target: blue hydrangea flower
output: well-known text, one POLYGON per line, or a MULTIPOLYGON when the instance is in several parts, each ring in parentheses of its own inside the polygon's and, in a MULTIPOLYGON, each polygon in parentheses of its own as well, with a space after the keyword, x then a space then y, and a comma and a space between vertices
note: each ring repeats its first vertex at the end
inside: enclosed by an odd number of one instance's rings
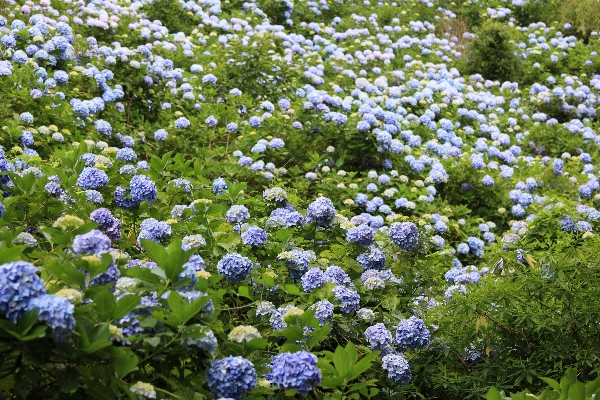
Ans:
POLYGON ((232 254, 227 254, 221 258, 217 265, 217 272, 225 276, 230 282, 239 282, 245 279, 249 275, 253 268, 253 264, 248 258, 236 253, 230 253, 232 254))
POLYGON ((157 196, 157 191, 155 183, 149 178, 144 175, 136 175, 131 179, 130 184, 130 188, 131 200, 135 203, 140 203, 144 200, 151 201, 155 200, 157 196))
POLYGON ((326 269, 325 274, 326 281, 338 284, 338 285, 351 286, 352 282, 350 278, 346 272, 341 268, 337 266, 331 266, 326 269))
POLYGON ((370 246, 370 252, 361 254, 355 259, 361 266, 363 270, 368 270, 372 269, 377 270, 381 270, 385 268, 386 257, 384 253, 375 246, 370 246))
POLYGON ((206 245, 206 241, 202 235, 200 234, 195 234, 193 235, 188 235, 184 237, 183 236, 182 242, 182 246, 181 246, 184 251, 187 251, 197 247, 204 246, 206 245))
POLYGON ((99 224, 98 229, 104 233, 112 240, 116 241, 120 240, 121 234, 120 230, 122 225, 121 221, 117 218, 113 217, 112 213, 106 208, 100 208, 90 213, 90 218, 93 222, 97 222, 99 224))
POLYGON ((87 190, 85 191, 86 197, 86 201, 98 204, 102 204, 104 201, 104 199, 101 193, 95 190, 87 190))
POLYGON ((413 349, 425 347, 430 343, 430 333, 421 319, 411 316, 411 317, 400 322, 397 328, 394 343, 401 352, 407 349, 413 349))
POLYGON ((185 129, 189 127, 190 126, 190 122, 187 118, 183 117, 179 117, 175 122, 175 127, 179 129, 185 129))
POLYGON ((371 350, 378 350, 385 354, 393 352, 393 349, 391 345, 393 341, 392 333, 387 329, 383 323, 378 323, 366 329, 364 333, 366 341, 370 344, 371 350))
POLYGON ((109 181, 107 174, 102 170, 90 167, 85 167, 79 176, 77 180, 77 185, 84 189, 98 189, 106 185, 109 181))
POLYGON ((126 147, 118 150, 116 154, 116 159, 120 161, 135 161, 137 157, 137 155, 133 149, 126 147))
POLYGON ((321 269, 317 268, 310 268, 301 278, 303 290, 306 292, 310 292, 315 289, 321 287, 326 281, 325 275, 321 269))
POLYGON ((33 116, 31 113, 27 112, 22 112, 19 117, 21 121, 22 121, 28 124, 32 124, 34 120, 33 116))
POLYGON ((171 236, 171 226, 163 221, 159 221, 153 218, 149 218, 141 222, 140 228, 140 232, 137 239, 138 245, 142 246, 141 243, 141 239, 148 239, 153 241, 159 243, 167 239, 171 236))
POLYGON ((241 205, 233 205, 226 213, 226 218, 227 222, 232 223, 242 224, 248 221, 250 215, 248 210, 245 206, 241 205))
POLYGON ((112 132, 112 127, 109 122, 100 119, 95 122, 96 129, 98 133, 105 135, 109 137, 111 136, 112 132))
POLYGON ((207 371, 206 374, 208 386, 211 393, 215 398, 227 397, 240 400, 245 393, 250 391, 257 385, 257 375, 252 363, 244 358, 239 356, 231 356, 215 361, 207 371))
POLYGON ((278 259, 283 259, 287 261, 288 270, 290 274, 290 278, 295 282, 299 281, 303 275, 308 269, 311 260, 314 260, 316 257, 314 252, 310 250, 305 251, 298 248, 293 249, 282 253, 278 255, 278 259))
POLYGON ((241 237, 244 244, 252 246, 261 246, 267 242, 267 234, 265 230, 256 226, 249 226, 246 231, 242 233, 241 237))
POLYGON ((360 296, 357 292, 346 287, 342 285, 338 285, 333 289, 334 297, 340 302, 341 310, 343 314, 348 314, 354 311, 357 311, 360 307, 360 296))
POLYGON ((334 305, 327 300, 321 300, 314 304, 310 308, 315 310, 314 317, 318 319, 320 326, 324 326, 333 316, 334 312, 334 305))
POLYGON ((271 369, 266 378, 274 385, 286 390, 291 389, 295 389, 301 393, 307 393, 314 387, 321 383, 322 376, 317 364, 318 358, 310 352, 302 351, 294 353, 287 352, 278 355, 271 364, 271 369))
POLYGON ((346 237, 346 241, 350 243, 356 243, 362 246, 369 246, 373 243, 375 231, 367 225, 363 224, 353 228, 350 228, 347 232, 346 237))
POLYGON ((412 250, 416 247, 419 242, 419 234, 417 226, 411 222, 404 222, 400 223, 393 223, 389 229, 388 234, 393 243, 400 247, 404 251, 408 252, 412 250))
POLYGON ((228 190, 227 184, 224 178, 220 177, 213 181, 213 193, 218 194, 222 194, 224 190, 228 190))
POLYGON ((74 306, 67 298, 45 294, 32 299, 29 305, 31 309, 37 309, 38 315, 38 321, 44 322, 51 328, 53 336, 57 342, 65 342, 69 337, 71 332, 75 327, 74 310, 74 306))
POLYGON ((164 129, 158 129, 154 134, 154 139, 157 141, 161 142, 166 140, 168 135, 167 131, 164 129))
POLYGON ((36 298, 46 293, 44 282, 38 277, 36 268, 33 264, 23 261, 16 261, 0 265, 0 313, 13 322, 17 324, 18 319, 26 312, 31 309, 30 303, 36 298))
POLYGON ((382 358, 382 367, 388 374, 388 378, 392 380, 395 384, 399 386, 407 384, 411 379, 412 377, 409 365, 405 358, 399 354, 388 354, 382 358))
POLYGON ((204 335, 200 338, 194 338, 190 337, 182 338, 181 341, 182 344, 189 347, 197 347, 209 353, 213 353, 216 351, 218 343, 216 338, 212 330, 208 328, 204 327, 205 329, 204 335))
POLYGON ((313 202, 312 202, 307 209, 306 220, 307 223, 315 222, 319 226, 327 227, 331 225, 336 215, 336 211, 334 206, 331 200, 326 197, 319 197, 313 202))
POLYGON ((103 253, 109 251, 111 246, 111 240, 109 237, 99 230, 93 230, 87 233, 75 236, 72 246, 74 252, 78 254, 89 253, 103 253))

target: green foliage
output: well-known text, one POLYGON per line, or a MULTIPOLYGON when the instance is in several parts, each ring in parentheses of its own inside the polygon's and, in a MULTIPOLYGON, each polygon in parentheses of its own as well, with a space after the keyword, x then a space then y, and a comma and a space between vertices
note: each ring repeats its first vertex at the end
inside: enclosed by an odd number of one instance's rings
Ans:
POLYGON ((513 43, 510 30, 504 25, 499 22, 488 19, 476 32, 477 37, 468 43, 466 50, 465 59, 465 68, 468 73, 472 74, 479 73, 486 79, 503 81, 518 81, 522 68, 522 64, 515 54, 516 48, 513 43))
POLYGON ((487 392, 487 400, 526 400, 530 399, 543 400, 588 400, 593 399, 600 395, 600 377, 593 381, 581 382, 577 379, 577 374, 576 370, 572 368, 568 368, 564 376, 560 381, 560 383, 553 379, 544 377, 541 378, 551 389, 545 389, 538 395, 531 394, 529 391, 525 391, 517 393, 511 393, 509 397, 503 391, 499 392, 494 386, 487 392))
POLYGON ((162 24, 168 28, 171 33, 183 32, 189 34, 195 29, 196 29, 201 20, 190 12, 184 9, 178 0, 154 0, 145 4, 142 9, 148 19, 152 21, 158 20, 162 22, 162 24))

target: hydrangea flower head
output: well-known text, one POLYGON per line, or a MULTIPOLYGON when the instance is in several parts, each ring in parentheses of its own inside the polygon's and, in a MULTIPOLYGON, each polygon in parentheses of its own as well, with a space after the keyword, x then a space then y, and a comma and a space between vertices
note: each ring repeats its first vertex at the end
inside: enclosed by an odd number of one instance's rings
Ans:
POLYGON ((227 254, 217 263, 217 272, 225 276, 230 282, 239 282, 245 279, 249 275, 253 268, 252 262, 247 258, 236 253, 230 253, 232 254, 227 254))
POLYGON ((106 185, 109 181, 107 174, 102 170, 90 167, 85 167, 79 176, 77 180, 77 185, 84 189, 98 189, 106 185))
POLYGON ((416 247, 419 242, 419 234, 418 229, 414 223, 410 222, 404 222, 400 223, 393 223, 390 227, 388 232, 389 236, 393 243, 400 247, 404 251, 408 252, 412 250, 416 247))
POLYGON ((257 385, 257 375, 252 363, 244 358, 239 356, 231 356, 215 361, 206 373, 207 380, 209 389, 212 395, 216 398, 226 397, 240 400, 245 393, 250 391, 257 385))
POLYGON ((388 354, 382 358, 382 367, 388 374, 388 378, 392 380, 395 384, 400 386, 407 384, 411 380, 412 376, 410 370, 409 364, 403 356, 399 354, 388 354))
POLYGON ((430 342, 430 333, 421 319, 411 316, 411 317, 400 322, 400 323, 397 327, 396 336, 393 343, 401 350, 420 348, 427 346, 430 342))
POLYGON ((317 364, 317 357, 311 353, 304 351, 293 353, 286 352, 278 355, 271 364, 271 370, 266 377, 272 384, 286 390, 290 389, 294 389, 301 393, 307 393, 321 382, 322 376, 317 364))
POLYGON ((320 226, 327 227, 331 225, 337 213, 333 204, 331 200, 326 197, 318 197, 314 202, 310 204, 307 210, 306 222, 310 223, 313 222, 320 226))
POLYGON ((241 237, 244 244, 249 245, 254 247, 264 245, 267 241, 267 234, 265 230, 256 226, 251 226, 244 232, 243 232, 241 237))
POLYGON ((23 261, 16 261, 0 265, 0 313, 15 324, 21 316, 31 309, 31 302, 36 298, 46 293, 44 282, 38 277, 36 268, 33 264, 23 261))
POLYGON ((49 326, 56 341, 63 342, 67 340, 71 332, 75 327, 74 310, 74 306, 67 298, 53 295, 44 294, 33 299, 30 304, 30 309, 38 309, 38 321, 44 322, 49 326))

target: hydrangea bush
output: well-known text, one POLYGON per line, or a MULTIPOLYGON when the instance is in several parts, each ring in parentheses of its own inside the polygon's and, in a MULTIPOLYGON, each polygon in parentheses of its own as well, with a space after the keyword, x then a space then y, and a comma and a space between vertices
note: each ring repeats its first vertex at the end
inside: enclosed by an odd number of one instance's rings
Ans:
POLYGON ((568 372, 590 382, 599 374, 598 287, 600 208, 598 110, 600 96, 599 33, 558 19, 556 2, 481 0, 462 3, 422 0, 397 2, 337 1, 102 0, 90 3, 64 0, 0 0, 0 391, 14 398, 75 398, 240 399, 479 398, 499 388, 507 393, 544 388, 540 376, 556 379, 568 372), (495 37, 502 37, 502 54, 490 59, 495 37), (508 65, 489 64, 499 56, 508 65))

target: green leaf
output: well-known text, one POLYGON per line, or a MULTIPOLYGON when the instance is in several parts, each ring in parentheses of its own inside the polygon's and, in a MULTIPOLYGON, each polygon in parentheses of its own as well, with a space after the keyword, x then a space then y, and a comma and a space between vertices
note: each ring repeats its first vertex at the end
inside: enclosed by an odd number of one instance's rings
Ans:
POLYGON ((17 324, 17 329, 20 335, 26 335, 29 331, 36 323, 38 320, 38 309, 32 309, 24 314, 19 320, 17 324))
POLYGON ((123 273, 124 276, 138 279, 145 282, 155 284, 162 284, 162 278, 158 275, 152 272, 154 270, 140 267, 133 267, 125 270, 123 273))
POLYGON ((315 330, 308 339, 306 344, 310 347, 314 347, 315 346, 324 340, 329 335, 331 331, 329 322, 328 324, 327 322, 323 327, 316 328, 315 330))
POLYGON ((489 389, 489 390, 486 397, 487 400, 504 400, 504 398, 497 389, 493 386, 489 389))
POLYGON ((359 390, 368 386, 370 386, 379 381, 375 379, 371 379, 373 380, 364 381, 353 384, 348 391, 351 392, 359 390))
POLYGON ((550 378, 544 377, 539 378, 541 379, 545 382, 553 389, 557 392, 561 392, 561 388, 559 383, 555 380, 550 378))
POLYGON ((34 328, 30 331, 29 331, 27 335, 22 337, 20 340, 24 342, 29 341, 43 337, 46 335, 46 330, 47 326, 45 325, 39 325, 34 328))
POLYGON ((286 284, 284 287, 285 292, 291 295, 299 296, 301 293, 297 285, 293 284, 286 284))
POLYGON ((340 376, 336 377, 331 377, 323 378, 321 386, 324 388, 335 388, 340 386, 345 382, 345 378, 340 376))
POLYGON ((268 342, 266 338, 255 338, 250 341, 246 343, 245 344, 245 349, 249 352, 251 352, 257 350, 262 350, 267 348, 268 342))
POLYGON ((113 318, 114 314, 116 310, 116 305, 113 293, 106 286, 94 293, 93 292, 91 297, 94 303, 96 312, 101 321, 112 321, 116 318, 113 318))
POLYGON ((358 354, 355 346, 352 342, 348 342, 345 349, 348 356, 349 361, 348 362, 350 366, 354 365, 356 362, 358 358, 358 354))
POLYGON ((586 392, 586 396, 591 397, 592 394, 596 394, 596 395, 600 394, 600 376, 593 381, 587 382, 585 385, 586 392))
POLYGON ((71 264, 70 263, 60 264, 53 263, 49 263, 44 266, 44 269, 52 273, 58 279, 68 283, 74 284, 80 287, 85 287, 85 275, 71 264))
POLYGON ((374 351, 367 354, 362 357, 356 364, 352 366, 347 380, 351 380, 356 378, 366 371, 370 368, 373 360, 379 355, 380 351, 374 351))
POLYGON ((148 256, 161 267, 165 270, 165 265, 167 264, 169 255, 166 249, 161 245, 151 240, 147 239, 140 239, 143 248, 148 256))
POLYGON ((169 295, 168 299, 168 303, 171 310, 173 314, 177 319, 178 324, 183 324, 182 322, 185 311, 186 302, 180 294, 176 290, 172 290, 169 295))
POLYGON ((60 382, 60 390, 65 393, 71 393, 75 391, 78 387, 78 382, 80 376, 78 372, 75 368, 69 368, 59 375, 56 382, 60 382))
POLYGON ((112 356, 113 363, 115 370, 115 372, 119 378, 124 378, 128 374, 136 369, 137 370, 138 358, 131 349, 124 347, 118 347, 112 346, 107 349, 112 356))
POLYGON ((337 375, 337 372, 335 368, 326 360, 322 358, 319 358, 317 362, 317 366, 321 369, 326 371, 334 375, 337 375))
POLYGON ((339 344, 333 356, 333 362, 339 376, 345 378, 349 371, 350 371, 351 363, 349 363, 349 358, 348 354, 344 348, 339 344))
POLYGON ((140 302, 141 298, 137 295, 125 295, 117 301, 116 310, 113 316, 113 320, 117 320, 123 317, 133 310, 140 302))
POLYGON ((248 286, 239 286, 238 288, 238 292, 239 296, 249 298, 247 299, 253 300, 253 298, 250 293, 248 286))
POLYGON ((0 250, 0 259, 4 263, 5 263, 19 259, 21 254, 27 247, 28 246, 22 245, 20 246, 16 246, 0 250))
POLYGON ((290 325, 283 330, 279 330, 272 333, 276 336, 281 336, 285 337, 288 341, 293 342, 304 339, 303 338, 303 329, 298 326, 294 325, 290 325))
POLYGON ((585 387, 584 383, 580 382, 576 382, 572 385, 571 385, 568 391, 569 399, 572 400, 586 400, 585 387))

